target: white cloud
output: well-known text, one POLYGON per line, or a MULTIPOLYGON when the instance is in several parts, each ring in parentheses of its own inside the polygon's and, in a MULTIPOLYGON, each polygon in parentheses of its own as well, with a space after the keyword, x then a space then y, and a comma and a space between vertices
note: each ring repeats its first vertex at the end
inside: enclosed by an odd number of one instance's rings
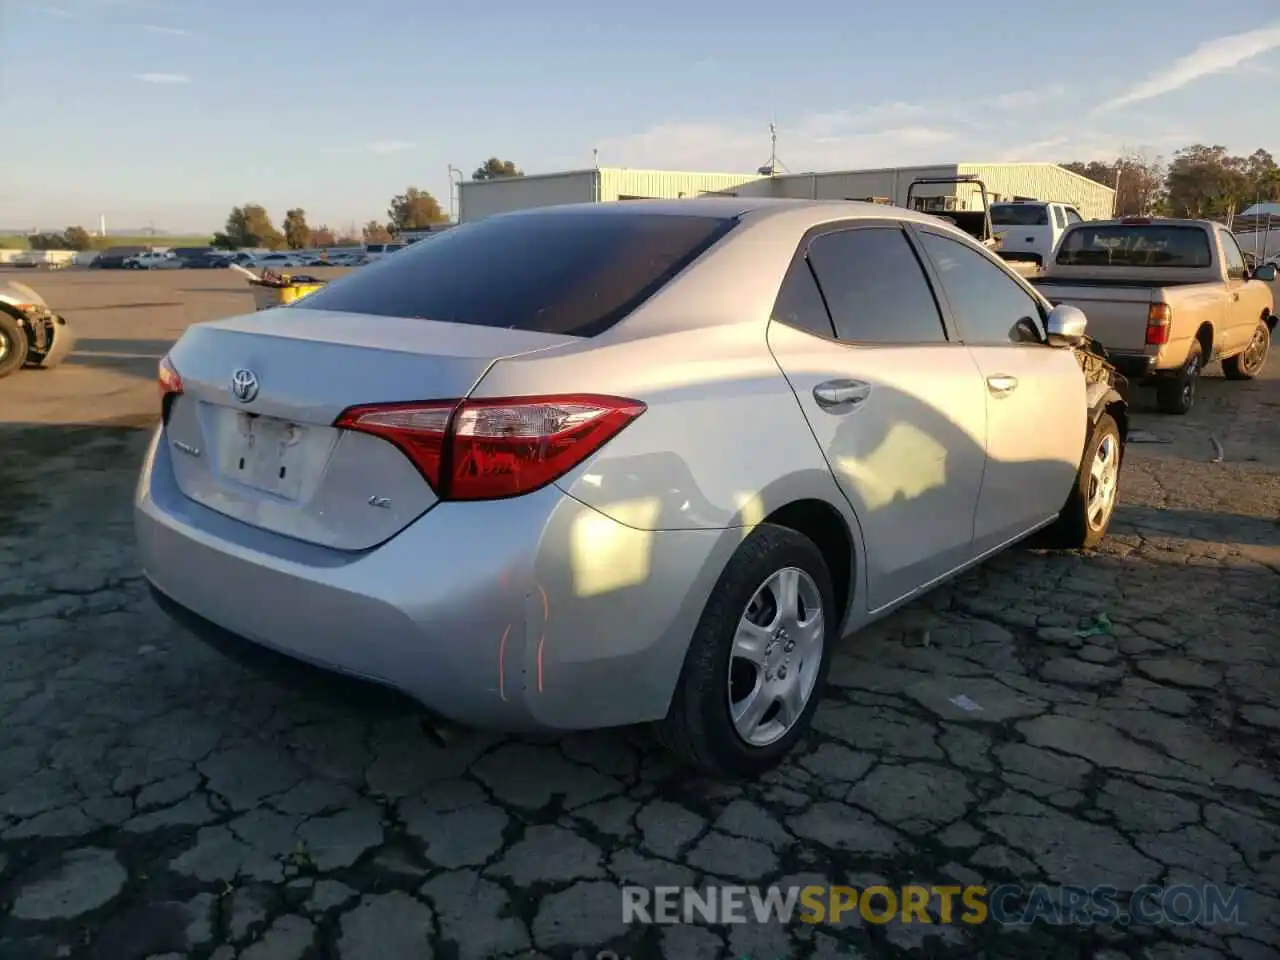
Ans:
POLYGON ((1154 73, 1127 91, 1098 107, 1097 112, 1113 110, 1168 94, 1207 76, 1231 71, 1255 57, 1280 47, 1280 22, 1250 31, 1219 38, 1202 43, 1192 53, 1180 58, 1164 69, 1154 73))
POLYGON ((176 73, 141 73, 135 75, 135 79, 145 82, 155 84, 184 84, 190 82, 190 77, 184 74, 176 73))
MULTIPOLYGON (((1055 85, 968 99, 969 109, 957 109, 954 102, 927 103, 899 101, 868 105, 864 108, 810 113, 793 123, 778 122, 778 159, 793 171, 905 165, 953 159, 958 150, 973 156, 989 156, 993 151, 991 125, 1012 122, 1015 142, 1027 137, 1019 112, 1041 107, 1066 95, 1066 86, 1055 85), (947 144, 948 157, 941 157, 937 149, 947 144), (978 137, 977 127, 986 128, 978 137)), ((753 172, 769 159, 768 125, 763 120, 757 125, 698 122, 662 123, 635 134, 607 139, 598 144, 602 163, 654 169, 693 169, 753 172)), ((1043 143, 1041 147, 1047 150, 1056 144, 1043 143)))
POLYGON ((180 28, 151 24, 143 24, 142 29, 148 32, 165 35, 186 37, 190 35, 189 31, 180 28))
POLYGON ((1057 84, 1040 88, 1033 88, 999 94, 984 101, 984 105, 1003 110, 1014 110, 1027 109, 1040 106, 1063 97, 1068 89, 1063 85, 1057 84))
POLYGON ((415 143, 399 140, 381 140, 368 144, 369 151, 376 154, 390 154, 410 150, 416 147, 415 143))
MULTIPOLYGON (((599 144, 602 164, 655 169, 689 169, 752 172, 768 160, 770 144, 765 123, 756 128, 713 123, 667 123, 633 135, 607 139, 599 144)), ((867 166, 933 156, 932 149, 953 139, 952 131, 907 123, 878 130, 852 130, 846 117, 835 123, 831 115, 806 118, 794 129, 779 128, 778 153, 780 162, 793 171, 867 166)))

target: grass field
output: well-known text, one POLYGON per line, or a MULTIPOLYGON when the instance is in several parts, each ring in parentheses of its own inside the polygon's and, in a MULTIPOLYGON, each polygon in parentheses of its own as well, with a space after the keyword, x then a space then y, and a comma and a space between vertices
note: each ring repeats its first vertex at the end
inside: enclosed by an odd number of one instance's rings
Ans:
MULTIPOLYGON (((167 236, 121 236, 111 235, 102 243, 95 237, 94 249, 104 249, 109 246, 194 247, 209 245, 213 235, 167 236)), ((0 236, 0 249, 28 249, 27 237, 13 236, 0 236)))

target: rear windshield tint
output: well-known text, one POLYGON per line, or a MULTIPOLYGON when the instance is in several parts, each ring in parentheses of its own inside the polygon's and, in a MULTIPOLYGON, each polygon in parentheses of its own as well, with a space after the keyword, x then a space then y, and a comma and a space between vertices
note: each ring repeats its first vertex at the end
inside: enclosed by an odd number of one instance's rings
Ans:
POLYGON ((414 318, 587 337, 602 333, 630 313, 728 232, 737 221, 717 217, 610 212, 530 213, 494 217, 463 225, 440 234, 429 243, 417 244, 336 281, 305 298, 306 308, 414 318))
POLYGON ((1212 265, 1212 256, 1207 231, 1198 227, 1153 225, 1113 225, 1093 227, 1077 227, 1066 234, 1059 249, 1056 260, 1059 265, 1070 266, 1178 268, 1206 268, 1212 265))
POLYGON ((1048 215, 1046 206, 1031 204, 996 204, 989 209, 992 225, 1025 226, 1048 225, 1048 215))

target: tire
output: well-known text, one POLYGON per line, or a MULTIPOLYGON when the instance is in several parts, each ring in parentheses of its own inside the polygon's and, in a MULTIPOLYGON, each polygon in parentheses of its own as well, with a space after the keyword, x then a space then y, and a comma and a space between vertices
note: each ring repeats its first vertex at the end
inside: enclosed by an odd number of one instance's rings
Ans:
POLYGON ((1197 340, 1193 344, 1183 365, 1177 373, 1161 381, 1157 387, 1157 403, 1161 412, 1178 415, 1186 415, 1194 405, 1196 388, 1204 363, 1203 345, 1197 340))
POLYGON ((1123 456, 1123 448, 1117 424, 1113 417, 1104 413, 1089 432, 1085 450, 1072 492, 1054 524, 1048 529, 1050 545, 1062 549, 1088 550, 1097 547, 1107 535, 1118 497, 1119 474, 1123 456), (1104 482, 1109 484, 1109 494, 1105 487, 1100 487, 1104 482))
POLYGON ((12 315, 0 309, 0 380, 22 368, 26 362, 28 353, 28 340, 22 324, 12 315))
POLYGON ((754 778, 778 765, 807 731, 821 696, 839 624, 830 574, 820 551, 810 539, 787 528, 762 523, 738 547, 717 582, 695 630, 667 717, 656 726, 659 739, 682 762, 716 778, 754 778), (768 631, 768 625, 784 626, 773 604, 773 591, 780 577, 792 579, 805 603, 802 623, 792 622, 792 636, 768 631), (731 655, 740 627, 747 617, 763 622, 756 635, 764 649, 765 669, 731 655), (759 717, 754 744, 738 731, 730 710, 753 699, 746 691, 755 690, 757 703, 773 703, 759 717), (786 689, 794 692, 790 717, 778 698, 786 689), (814 623, 813 614, 820 608, 822 623, 814 623), (774 690, 759 692, 766 681, 774 690))
POLYGON ((1249 344, 1240 354, 1223 360, 1222 366, 1225 377, 1230 380, 1251 380, 1257 377, 1265 367, 1268 359, 1271 342, 1271 328, 1266 318, 1259 320, 1249 344))

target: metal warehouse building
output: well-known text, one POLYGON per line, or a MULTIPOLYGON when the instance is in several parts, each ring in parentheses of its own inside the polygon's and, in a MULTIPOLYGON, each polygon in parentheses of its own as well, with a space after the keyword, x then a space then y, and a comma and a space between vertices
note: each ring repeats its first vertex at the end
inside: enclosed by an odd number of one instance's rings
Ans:
MULTIPOLYGON (((1072 204, 1085 218, 1100 219, 1113 215, 1115 191, 1051 163, 959 163, 940 165, 794 174, 727 174, 633 170, 622 168, 604 168, 485 181, 463 182, 460 187, 459 221, 466 221, 508 211, 555 204, 653 198, 697 197, 706 195, 865 200, 905 206, 909 185, 918 178, 972 177, 984 182, 990 202, 1009 201, 1020 197, 1072 204)), ((921 186, 913 192, 913 206, 932 212, 981 209, 981 193, 974 183, 921 186)))
POLYGON ((459 186, 459 222, 474 220, 499 213, 551 205, 586 202, 603 202, 637 199, 673 199, 731 192, 750 181, 759 179, 759 174, 731 174, 641 170, 602 167, 592 169, 480 181, 464 181, 459 186))

